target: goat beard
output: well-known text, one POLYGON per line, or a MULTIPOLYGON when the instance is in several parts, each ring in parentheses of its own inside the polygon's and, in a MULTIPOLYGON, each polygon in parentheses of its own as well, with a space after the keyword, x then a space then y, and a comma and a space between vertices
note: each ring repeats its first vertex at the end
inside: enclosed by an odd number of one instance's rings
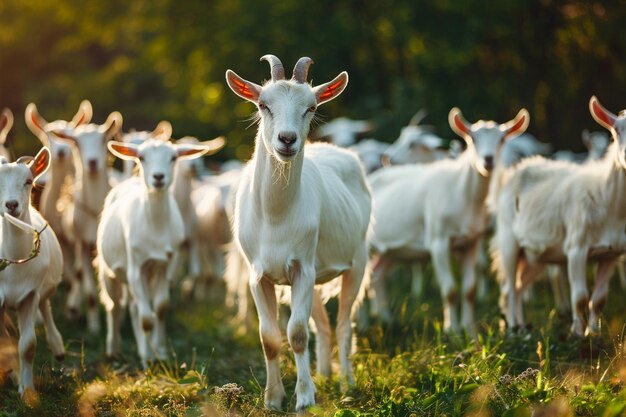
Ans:
POLYGON ((285 187, 289 186, 291 167, 291 161, 282 161, 278 158, 274 158, 279 162, 275 165, 275 169, 273 175, 275 179, 274 184, 277 184, 283 177, 285 181, 285 187))

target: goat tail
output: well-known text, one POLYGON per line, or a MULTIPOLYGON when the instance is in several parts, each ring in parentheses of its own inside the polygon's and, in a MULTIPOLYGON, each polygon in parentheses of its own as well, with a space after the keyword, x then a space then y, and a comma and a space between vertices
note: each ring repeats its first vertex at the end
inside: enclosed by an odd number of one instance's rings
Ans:
POLYGON ((98 273, 99 295, 101 302, 105 308, 106 311, 110 311, 114 308, 115 303, 111 297, 107 288, 106 282, 107 276, 107 267, 99 252, 94 260, 94 265, 97 269, 98 273))

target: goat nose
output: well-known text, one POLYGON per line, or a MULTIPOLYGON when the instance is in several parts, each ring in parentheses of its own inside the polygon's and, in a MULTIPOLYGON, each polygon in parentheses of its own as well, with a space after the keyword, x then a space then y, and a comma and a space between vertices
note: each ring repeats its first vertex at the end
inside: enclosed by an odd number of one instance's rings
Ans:
POLYGON ((160 173, 156 173, 158 174, 153 174, 153 178, 158 181, 160 181, 164 179, 164 174, 160 173))
POLYGON ((484 160, 485 162, 486 167, 491 168, 494 166, 494 160, 493 156, 489 155, 490 156, 485 156, 484 160))
POLYGON ((89 159, 91 160, 88 160, 88 166, 90 170, 95 171, 97 167, 97 160, 93 159, 89 159))
POLYGON ((19 204, 18 201, 14 200, 13 200, 5 202, 5 205, 8 210, 13 212, 14 211, 16 210, 19 204))
POLYGON ((292 145, 296 140, 297 136, 295 132, 281 132, 278 136, 279 141, 283 143, 288 146, 292 145))
POLYGON ((65 157, 65 150, 61 149, 59 151, 58 149, 57 155, 59 159, 64 159, 65 157))

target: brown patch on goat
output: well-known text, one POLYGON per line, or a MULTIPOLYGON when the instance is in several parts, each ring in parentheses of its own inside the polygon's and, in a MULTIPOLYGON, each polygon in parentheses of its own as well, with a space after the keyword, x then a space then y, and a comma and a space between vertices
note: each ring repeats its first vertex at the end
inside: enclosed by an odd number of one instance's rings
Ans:
POLYGON ((446 293, 445 297, 448 303, 452 304, 456 304, 457 300, 457 292, 456 290, 452 290, 447 294, 446 293))
POLYGON ((25 361, 31 364, 32 364, 34 359, 36 345, 34 341, 32 341, 26 348, 24 355, 25 361))
POLYGON ((147 317, 143 317, 141 322, 142 328, 144 331, 145 332, 151 332, 153 329, 154 325, 153 321, 149 318, 147 317))
POLYGON ((157 319, 161 322, 165 320, 166 314, 168 309, 168 305, 167 303, 163 303, 157 308, 156 313, 157 319))
POLYGON ((474 286, 473 286, 469 289, 468 289, 465 295, 466 301, 473 305, 475 302, 476 291, 476 287, 474 286))
POLYGON ((271 360, 275 359, 278 355, 280 351, 280 345, 276 345, 271 342, 271 341, 264 338, 262 338, 262 343, 264 352, 267 359, 267 360, 271 360))
POLYGON ((301 324, 296 324, 294 328, 289 337, 291 346, 295 353, 302 353, 306 350, 308 339, 306 328, 301 324))

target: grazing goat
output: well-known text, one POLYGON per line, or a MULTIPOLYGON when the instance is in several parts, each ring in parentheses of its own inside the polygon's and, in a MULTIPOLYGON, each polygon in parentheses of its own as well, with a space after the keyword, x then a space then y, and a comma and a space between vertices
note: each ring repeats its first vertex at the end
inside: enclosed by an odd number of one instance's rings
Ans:
POLYGON ((467 149, 456 159, 447 159, 425 164, 397 166, 380 170, 369 176, 374 202, 374 221, 368 239, 374 252, 372 282, 381 310, 388 310, 384 294, 384 284, 393 260, 424 262, 430 258, 433 264, 444 305, 443 329, 447 331, 456 331, 459 327, 456 313, 457 289, 452 273, 450 255, 454 250, 461 256, 463 275, 463 296, 462 325, 470 334, 474 334, 475 264, 478 246, 488 226, 488 218, 485 205, 491 173, 499 160, 499 153, 505 140, 524 131, 528 125, 529 117, 526 110, 522 109, 513 121, 501 125, 488 121, 480 121, 470 125, 463 119, 459 109, 453 108, 449 115, 449 122, 453 130, 466 141, 467 149))
POLYGON ((352 151, 356 152, 364 167, 366 174, 371 173, 382 167, 382 156, 389 147, 388 143, 379 141, 375 139, 364 139, 356 144, 349 147, 352 151))
POLYGON ((607 295, 609 278, 613 275, 616 260, 625 251, 624 230, 626 223, 626 163, 624 157, 626 146, 626 111, 617 116, 603 108, 594 96, 589 103, 590 112, 596 121, 612 132, 613 140, 604 159, 580 165, 558 161, 550 161, 539 157, 527 159, 510 172, 501 190, 497 208, 497 229, 492 244, 494 265, 503 284, 506 320, 510 328, 524 324, 520 294, 529 283, 533 281, 542 270, 544 264, 567 263, 573 319, 571 329, 574 335, 593 334, 599 332, 599 316, 607 295), (586 263, 598 261, 595 285, 590 301, 586 283, 586 263))
POLYGON ((61 280, 63 260, 59 244, 52 229, 47 227, 45 220, 29 203, 33 182, 48 169, 50 154, 47 148, 43 148, 34 159, 30 157, 23 157, 10 164, 4 157, 0 157, 0 214, 2 218, 0 222, 0 335, 6 335, 4 319, 6 309, 15 309, 17 313, 20 334, 18 346, 20 374, 19 379, 19 391, 23 396, 27 390, 34 390, 33 377, 33 363, 36 346, 35 324, 37 317, 37 311, 41 312, 49 346, 56 357, 61 361, 65 352, 62 338, 54 322, 51 309, 50 299, 61 280))
POLYGON ((348 147, 355 144, 359 135, 366 133, 372 130, 374 126, 371 122, 367 121, 352 120, 345 117, 340 117, 320 126, 314 133, 314 137, 318 139, 327 139, 329 142, 341 147, 348 147))
POLYGON ((581 133, 581 139, 587 149, 587 153, 577 153, 567 150, 561 150, 554 153, 553 159, 581 163, 592 161, 600 159, 605 155, 610 143, 610 137, 606 132, 594 131, 596 132, 591 132, 585 129, 581 133))
MULTIPOLYGON (((249 270, 249 284, 258 311, 260 332, 266 363, 267 374, 265 401, 266 407, 280 409, 285 393, 280 373, 279 355, 281 346, 281 335, 277 320, 276 284, 291 285, 291 314, 287 328, 287 335, 295 356, 297 371, 296 408, 301 410, 315 403, 315 388, 311 377, 308 350, 308 321, 314 309, 318 329, 325 322, 325 334, 329 335, 328 318, 323 307, 313 309, 315 286, 342 275, 337 328, 337 337, 342 378, 352 384, 351 359, 351 319, 353 305, 359 291, 367 260, 365 238, 370 218, 371 200, 361 164, 352 152, 327 144, 305 144, 311 124, 318 106, 338 96, 348 83, 348 74, 343 72, 330 82, 313 87, 306 81, 311 59, 303 57, 296 63, 291 80, 285 80, 283 65, 276 56, 266 55, 260 59, 269 61, 272 71, 271 81, 262 86, 243 79, 230 70, 226 72, 227 83, 236 95, 257 104, 260 122, 253 158, 246 166, 237 191, 233 230, 234 240, 246 260, 249 270)), ((318 359, 318 363, 330 361, 328 357, 318 359)), ((330 355, 330 347, 319 350, 330 355)), ((329 343, 331 338, 325 337, 324 342, 329 343)))
POLYGON ((107 144, 112 154, 122 159, 131 159, 140 165, 140 176, 130 178, 115 186, 107 196, 97 234, 97 260, 102 301, 107 313, 106 353, 110 356, 120 353, 120 329, 127 297, 126 285, 130 291, 130 306, 131 320, 142 365, 146 367, 155 354, 160 359, 165 359, 167 355, 165 327, 165 318, 169 302, 169 289, 177 264, 176 260, 179 249, 184 240, 184 223, 176 202, 170 191, 176 161, 198 157, 210 151, 218 151, 224 144, 223 138, 202 145, 172 144, 165 138, 151 138, 139 145, 113 141, 107 144))
POLYGON ((413 116, 409 122, 409 124, 401 129, 400 135, 396 141, 387 148, 382 157, 382 163, 384 166, 420 163, 428 163, 436 160, 445 158, 448 154, 440 149, 443 145, 443 139, 433 133, 432 128, 423 126, 419 124, 426 116, 426 112, 422 109, 413 116))
POLYGON ((107 170, 107 160, 106 143, 118 132, 122 124, 122 115, 118 112, 112 112, 103 125, 92 124, 81 124, 75 127, 71 132, 53 131, 56 136, 72 145, 76 175, 72 199, 72 203, 63 214, 62 223, 64 234, 71 237, 74 241, 76 258, 76 278, 82 285, 87 304, 87 317, 88 331, 93 334, 97 334, 100 330, 100 321, 98 316, 97 287, 93 272, 93 262, 98 221, 105 198, 110 189, 109 178, 107 170))
POLYGON ((82 286, 76 275, 74 267, 75 251, 73 240, 64 233, 62 225, 62 211, 58 207, 63 204, 62 200, 67 197, 67 178, 73 179, 74 171, 74 166, 71 156, 71 146, 57 137, 54 132, 60 133, 64 135, 72 134, 74 127, 90 122, 92 115, 91 103, 83 99, 76 114, 70 122, 59 120, 52 122, 47 122, 39 113, 35 104, 30 102, 25 111, 25 118, 27 126, 31 131, 51 153, 50 167, 46 173, 48 177, 42 194, 40 207, 41 213, 52 228, 60 242, 64 260, 64 271, 63 276, 69 288, 65 306, 65 312, 68 317, 73 318, 77 317, 83 300, 82 293, 82 286))
POLYGON ((7 161, 11 161, 11 156, 6 144, 8 134, 13 124, 13 115, 10 109, 4 108, 0 114, 0 157, 4 157, 7 161))

